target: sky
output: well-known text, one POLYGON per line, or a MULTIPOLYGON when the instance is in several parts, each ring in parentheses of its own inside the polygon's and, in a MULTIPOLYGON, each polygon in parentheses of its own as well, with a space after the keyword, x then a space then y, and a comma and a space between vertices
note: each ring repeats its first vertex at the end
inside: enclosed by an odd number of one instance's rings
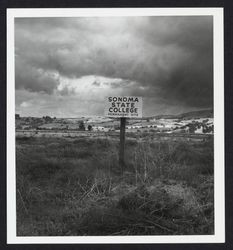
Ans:
POLYGON ((213 108, 213 20, 211 16, 158 16, 146 17, 81 17, 15 18, 15 91, 16 112, 23 116, 35 116, 40 117, 46 115, 58 117, 73 117, 97 115, 104 115, 104 104, 107 96, 141 96, 143 100, 143 116, 150 116, 162 114, 176 114, 196 110, 213 108))

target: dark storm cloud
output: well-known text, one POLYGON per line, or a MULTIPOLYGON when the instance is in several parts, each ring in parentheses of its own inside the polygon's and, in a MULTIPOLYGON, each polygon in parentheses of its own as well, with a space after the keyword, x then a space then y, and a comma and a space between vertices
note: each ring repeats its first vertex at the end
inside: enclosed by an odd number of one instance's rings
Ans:
POLYGON ((28 65, 21 60, 17 58, 16 59, 16 63, 15 72, 16 70, 15 79, 15 84, 17 89, 23 89, 23 88, 33 92, 44 92, 50 94, 52 94, 54 89, 56 88, 59 83, 58 79, 55 78, 50 72, 50 74, 46 72, 45 73, 43 69, 36 68, 32 66, 28 65))
MULTIPOLYGON (((206 106, 204 107, 212 106, 213 96, 213 36, 212 17, 169 17, 167 20, 173 27, 169 33, 158 35, 158 41, 165 46, 166 45, 172 45, 181 48, 191 55, 183 62, 177 61, 177 65, 171 68, 167 79, 160 79, 163 87, 160 89, 162 96, 170 97, 176 100, 180 100, 192 106, 206 106)), ((156 36, 151 37, 152 32, 146 36, 152 43, 156 43, 156 36)), ((153 20, 151 20, 152 24, 153 20)))
POLYGON ((16 19, 16 53, 18 58, 16 62, 16 88, 23 88, 33 91, 44 91, 51 94, 57 88, 59 81, 53 77, 53 73, 73 79, 88 75, 94 75, 122 79, 129 84, 117 83, 110 83, 111 88, 132 88, 126 93, 148 97, 153 97, 173 104, 186 105, 192 107, 212 107, 213 97, 213 36, 212 17, 204 16, 175 17, 166 17, 90 18, 42 18, 16 19), (130 86, 130 81, 136 83, 130 86))

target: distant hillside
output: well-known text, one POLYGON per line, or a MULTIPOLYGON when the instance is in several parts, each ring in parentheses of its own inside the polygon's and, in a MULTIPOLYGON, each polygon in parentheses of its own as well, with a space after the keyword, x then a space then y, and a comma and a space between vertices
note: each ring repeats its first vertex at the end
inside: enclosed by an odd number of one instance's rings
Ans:
POLYGON ((209 110, 205 110, 193 111, 176 115, 159 115, 151 117, 149 118, 164 119, 185 119, 203 118, 207 117, 212 118, 213 116, 213 110, 211 109, 207 109, 209 110))
POLYGON ((159 115, 155 116, 151 117, 151 118, 162 119, 174 119, 177 117, 174 115, 159 115))
POLYGON ((184 118, 182 119, 187 118, 185 119, 192 118, 203 118, 208 117, 212 118, 213 116, 213 111, 211 108, 210 110, 206 110, 194 111, 185 113, 178 115, 177 114, 177 118, 184 118))

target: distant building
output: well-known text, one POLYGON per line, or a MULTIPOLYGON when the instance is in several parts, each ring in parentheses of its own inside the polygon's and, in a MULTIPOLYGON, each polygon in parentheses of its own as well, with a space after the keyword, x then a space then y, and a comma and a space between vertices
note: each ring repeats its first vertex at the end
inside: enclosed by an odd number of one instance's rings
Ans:
POLYGON ((100 126, 93 126, 92 129, 94 131, 99 131, 106 132, 110 131, 110 128, 108 128, 100 126))
POLYGON ((193 132, 196 134, 202 134, 203 132, 203 126, 198 127, 200 128, 195 128, 197 129, 193 132))
POLYGON ((32 129, 32 126, 28 125, 23 125, 22 124, 21 129, 25 130, 32 129))

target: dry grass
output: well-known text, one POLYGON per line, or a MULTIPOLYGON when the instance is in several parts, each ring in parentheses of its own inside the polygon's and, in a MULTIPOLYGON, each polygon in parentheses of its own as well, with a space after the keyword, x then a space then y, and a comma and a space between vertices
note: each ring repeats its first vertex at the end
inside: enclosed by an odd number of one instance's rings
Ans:
POLYGON ((213 142, 159 142, 147 142, 126 141, 126 166, 123 175, 118 165, 118 142, 105 139, 38 138, 22 138, 17 141, 17 234, 26 236, 35 235, 152 235, 213 234, 214 227, 213 166, 213 142))

